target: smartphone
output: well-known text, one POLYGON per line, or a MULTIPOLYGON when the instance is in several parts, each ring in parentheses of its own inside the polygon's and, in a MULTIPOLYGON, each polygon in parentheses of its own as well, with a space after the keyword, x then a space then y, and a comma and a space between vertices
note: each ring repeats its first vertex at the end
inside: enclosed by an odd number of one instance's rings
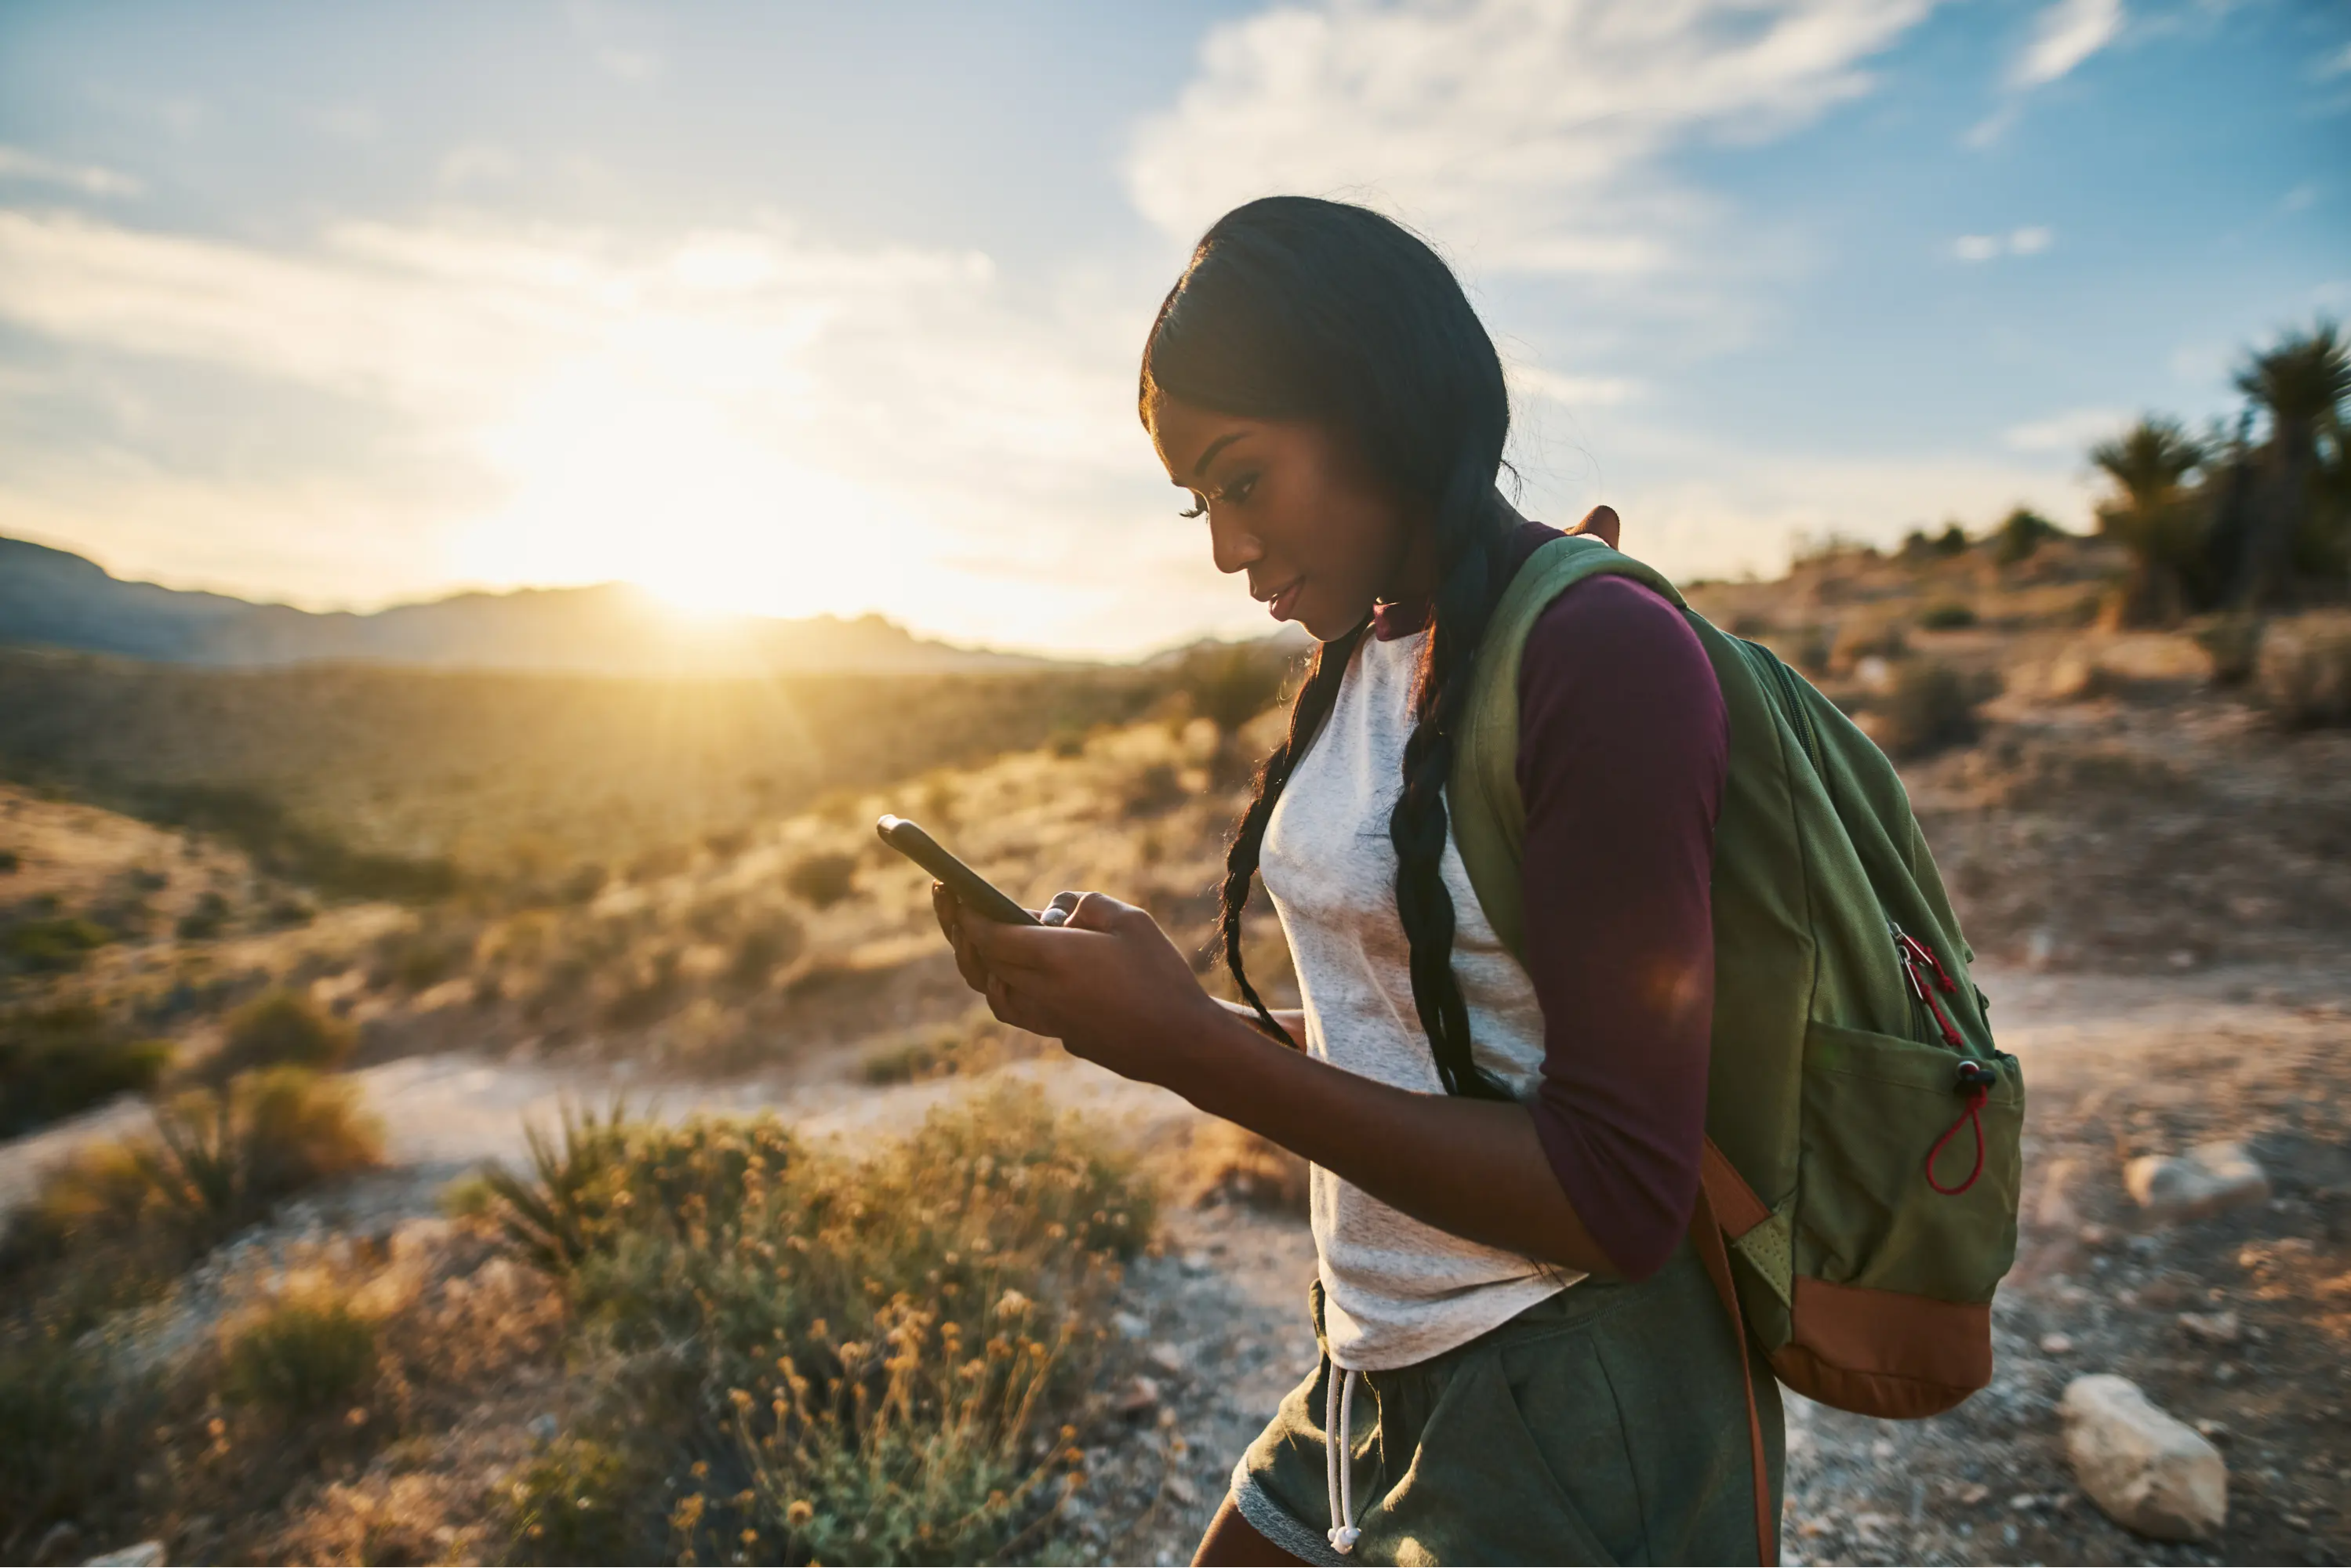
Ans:
POLYGON ((882 841, 909 858, 946 885, 964 906, 978 915, 1002 924, 1040 925, 1037 917, 945 849, 914 821, 887 813, 877 820, 876 831, 882 841))

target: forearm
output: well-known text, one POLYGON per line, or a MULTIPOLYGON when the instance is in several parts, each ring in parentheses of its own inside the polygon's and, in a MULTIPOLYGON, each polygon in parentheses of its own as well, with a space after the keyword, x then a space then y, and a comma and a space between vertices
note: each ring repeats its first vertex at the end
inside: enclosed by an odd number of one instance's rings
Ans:
MULTIPOLYGON (((1302 1009, 1269 1009, 1275 1021, 1289 1033, 1291 1039, 1300 1048, 1303 1048, 1305 1032, 1304 1013, 1302 1009)), ((1255 1026, 1259 1019, 1256 1010, 1242 1003, 1216 998, 1219 1006, 1233 1015, 1255 1026)))
POLYGON ((1413 1218, 1458 1236, 1586 1272, 1612 1275, 1615 1270, 1561 1189, 1538 1138, 1531 1114, 1524 1105, 1416 1092, 1386 1085, 1280 1046, 1245 1021, 1255 1017, 1228 1005, 1209 1021, 1230 1037, 1203 1043, 1194 1067, 1173 1077, 1167 1084, 1204 1111, 1256 1131, 1413 1218))

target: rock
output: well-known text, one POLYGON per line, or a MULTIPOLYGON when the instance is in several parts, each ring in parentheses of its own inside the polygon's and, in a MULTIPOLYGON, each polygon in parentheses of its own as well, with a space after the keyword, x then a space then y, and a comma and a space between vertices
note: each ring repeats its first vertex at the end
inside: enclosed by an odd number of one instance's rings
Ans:
POLYGON ((40 1564, 59 1564, 75 1563, 81 1555, 82 1535, 78 1526, 70 1520, 55 1524, 41 1538, 34 1552, 31 1561, 40 1564))
POLYGON ((2058 1355, 2070 1354, 2074 1348, 2074 1343, 2069 1336, 2062 1333, 2050 1333, 2042 1336, 2039 1342, 2041 1350, 2046 1354, 2058 1355))
POLYGON ((1150 1326, 1147 1319, 1133 1312, 1122 1310, 1113 1313, 1112 1319, 1113 1325, 1122 1337, 1130 1340, 1139 1340, 1148 1333, 1150 1326))
POLYGON ((527 1429, 535 1441, 542 1445, 551 1443, 559 1433, 559 1424, 553 1415, 543 1413, 532 1418, 528 1424, 527 1429))
POLYGON ((2267 1176, 2239 1143, 2203 1144, 2179 1156, 2148 1155, 2131 1161, 2124 1175, 2130 1195, 2155 1218, 2172 1223, 2199 1219, 2236 1208, 2264 1204, 2272 1195, 2267 1176))
POLYGON ((2083 1491, 2111 1519, 2137 1533, 2159 1540, 2202 1540, 2216 1531, 2227 1520, 2227 1466, 2217 1449, 2197 1432, 2151 1404, 2135 1383, 2113 1375, 2092 1375, 2073 1380, 2061 1401, 2068 1455, 2083 1491))
POLYGON ((1158 1384, 1149 1376, 1138 1375, 1132 1379, 1118 1397, 1115 1407, 1119 1414, 1131 1416, 1147 1413, 1156 1407, 1160 1402, 1161 1393, 1158 1384))
POLYGON ((2183 1312, 2178 1318, 2179 1326, 2189 1337, 2204 1343, 2217 1345, 2237 1343, 2241 1336, 2239 1320, 2233 1311, 2224 1311, 2208 1314, 2183 1312))
POLYGON ((86 1559, 84 1568, 161 1568, 166 1562, 165 1548, 160 1540, 148 1540, 122 1549, 117 1552, 86 1559))
POLYGON ((1164 1342, 1152 1345, 1146 1353, 1146 1359, 1162 1371, 1171 1375, 1179 1375, 1187 1369, 1187 1359, 1183 1351, 1174 1344, 1164 1342))

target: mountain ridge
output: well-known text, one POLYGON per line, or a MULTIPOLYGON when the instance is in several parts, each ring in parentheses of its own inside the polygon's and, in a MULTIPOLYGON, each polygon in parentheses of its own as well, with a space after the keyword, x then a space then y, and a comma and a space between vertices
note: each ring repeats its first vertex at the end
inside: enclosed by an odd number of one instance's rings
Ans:
POLYGON ((318 612, 117 578, 94 560, 56 547, 0 536, 0 641, 179 664, 244 669, 337 661, 434 667, 601 674, 941 673, 1049 669, 1064 661, 926 640, 880 615, 787 619, 739 615, 689 622, 629 583, 466 592, 367 612, 318 612))

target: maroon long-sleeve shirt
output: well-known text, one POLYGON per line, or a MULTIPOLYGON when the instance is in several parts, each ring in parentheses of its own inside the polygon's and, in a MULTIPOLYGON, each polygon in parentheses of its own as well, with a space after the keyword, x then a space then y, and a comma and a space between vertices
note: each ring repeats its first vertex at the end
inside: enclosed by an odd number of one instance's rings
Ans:
MULTIPOLYGON (((1687 1228, 1698 1185, 1713 993, 1710 873, 1729 745, 1726 706, 1705 651, 1679 612, 1659 594, 1623 578, 1592 578, 1562 593, 1538 620, 1526 644, 1520 682, 1520 728, 1515 774, 1528 811, 1523 852, 1525 963, 1544 1019, 1545 1057, 1532 1114, 1552 1169, 1591 1235, 1625 1278, 1643 1279, 1663 1264, 1687 1228)), ((1375 636, 1410 635, 1426 623, 1426 604, 1395 602, 1375 612, 1375 636)), ((1513 567, 1560 531, 1528 521, 1510 542, 1513 567)))

